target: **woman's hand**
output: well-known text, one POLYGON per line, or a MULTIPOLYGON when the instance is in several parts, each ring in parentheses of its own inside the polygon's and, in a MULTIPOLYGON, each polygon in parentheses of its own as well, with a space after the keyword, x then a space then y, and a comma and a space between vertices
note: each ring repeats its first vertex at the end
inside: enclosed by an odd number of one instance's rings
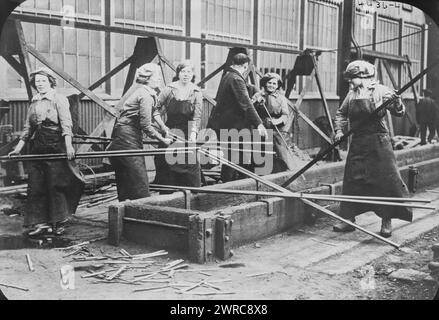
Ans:
POLYGON ((173 141, 172 139, 168 138, 162 138, 161 142, 167 146, 169 146, 173 141))
POLYGON ((195 132, 191 132, 189 138, 189 142, 195 143, 197 140, 197 133, 195 132))
POLYGON ((23 140, 20 140, 14 149, 14 150, 8 153, 8 157, 11 157, 12 155, 16 155, 20 154, 21 151, 24 146, 24 144, 25 144, 23 140))
POLYGON ((338 142, 343 136, 344 135, 342 131, 337 131, 334 137, 334 142, 338 142))
POLYGON ((75 158, 75 151, 72 144, 72 138, 70 135, 66 135, 65 138, 66 152, 68 160, 71 160, 75 158))
POLYGON ((161 131, 164 136, 168 136, 170 130, 167 126, 163 124, 161 127, 161 131))
POLYGON ((66 146, 66 152, 68 160, 73 160, 75 157, 75 151, 72 145, 68 146, 66 146))

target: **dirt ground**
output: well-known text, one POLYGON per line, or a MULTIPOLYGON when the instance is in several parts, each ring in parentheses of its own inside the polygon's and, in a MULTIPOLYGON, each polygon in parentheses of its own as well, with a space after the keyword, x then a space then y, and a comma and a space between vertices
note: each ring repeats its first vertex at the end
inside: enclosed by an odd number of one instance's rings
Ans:
MULTIPOLYGON (((60 288, 60 268, 65 265, 78 265, 82 262, 75 261, 82 253, 66 256, 70 252, 56 249, 32 249, 4 250, 0 251, 0 283, 18 286, 29 290, 27 291, 1 286, 1 290, 8 299, 38 300, 43 299, 57 300, 71 299, 92 300, 96 299, 147 300, 221 300, 289 300, 328 299, 343 300, 347 299, 362 300, 376 299, 381 300, 407 299, 412 300, 429 300, 433 298, 437 289, 437 283, 430 281, 401 281, 391 280, 388 276, 392 271, 403 268, 416 270, 428 273, 428 264, 432 259, 431 245, 438 242, 439 234, 439 226, 404 247, 404 252, 396 250, 372 262, 374 283, 364 287, 366 266, 352 272, 335 276, 286 265, 282 261, 268 262, 263 259, 267 245, 275 242, 279 247, 288 246, 288 232, 248 245, 236 248, 234 257, 227 261, 219 261, 201 265, 188 263, 187 268, 155 275, 145 282, 135 284, 126 282, 159 269, 182 257, 172 253, 162 256, 141 260, 143 264, 128 264, 129 268, 114 280, 107 282, 97 278, 82 278, 88 271, 80 270, 75 272, 75 288, 67 290, 60 288), (35 271, 30 272, 26 260, 26 254, 30 255, 35 271), (208 284, 200 284, 204 279, 208 284), (148 291, 134 291, 141 289, 148 291)), ((119 248, 108 245, 104 239, 87 245, 84 256, 121 256, 119 250, 123 248, 132 255, 158 251, 131 243, 123 242, 119 248)), ((113 274, 122 264, 107 265, 93 271, 113 269, 107 276, 113 274)), ((99 261, 90 261, 84 264, 97 266, 99 261)))

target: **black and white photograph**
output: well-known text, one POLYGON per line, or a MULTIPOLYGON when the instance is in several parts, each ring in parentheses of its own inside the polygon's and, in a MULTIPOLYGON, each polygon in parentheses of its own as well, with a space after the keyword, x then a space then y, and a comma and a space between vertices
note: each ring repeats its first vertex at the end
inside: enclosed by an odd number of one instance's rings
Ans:
POLYGON ((322 300, 439 300, 439 1, 320 0, 0 0, 0 300, 117 300, 166 301, 157 307, 163 319, 227 317, 280 319, 275 301, 322 300))

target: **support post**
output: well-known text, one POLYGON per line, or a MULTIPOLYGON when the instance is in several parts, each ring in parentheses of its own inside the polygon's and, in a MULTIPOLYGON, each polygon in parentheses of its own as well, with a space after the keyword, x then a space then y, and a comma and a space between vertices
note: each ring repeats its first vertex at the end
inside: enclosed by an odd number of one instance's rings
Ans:
POLYGON ((110 206, 108 216, 109 226, 108 241, 110 245, 118 246, 122 237, 123 231, 123 219, 125 215, 125 207, 123 203, 119 204, 110 206))

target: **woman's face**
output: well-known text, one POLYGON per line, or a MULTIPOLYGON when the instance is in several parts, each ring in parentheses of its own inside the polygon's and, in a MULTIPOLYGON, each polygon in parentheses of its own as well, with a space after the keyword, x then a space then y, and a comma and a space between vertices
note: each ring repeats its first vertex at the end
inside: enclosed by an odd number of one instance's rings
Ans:
POLYGON ((353 89, 355 89, 362 85, 363 82, 361 78, 352 78, 348 80, 349 84, 349 86, 353 89))
POLYGON ((161 78, 158 73, 154 73, 149 79, 148 82, 148 86, 152 88, 152 89, 156 89, 156 88, 160 87, 161 82, 161 78))
POLYGON ((191 67, 189 66, 184 68, 179 72, 179 81, 184 84, 186 84, 192 81, 194 74, 194 73, 191 67))
POLYGON ((270 94, 278 89, 278 80, 274 78, 271 78, 266 84, 266 89, 270 94))
POLYGON ((39 74, 36 74, 35 77, 35 86, 38 92, 42 94, 46 93, 50 90, 51 86, 49 79, 47 76, 39 74))

